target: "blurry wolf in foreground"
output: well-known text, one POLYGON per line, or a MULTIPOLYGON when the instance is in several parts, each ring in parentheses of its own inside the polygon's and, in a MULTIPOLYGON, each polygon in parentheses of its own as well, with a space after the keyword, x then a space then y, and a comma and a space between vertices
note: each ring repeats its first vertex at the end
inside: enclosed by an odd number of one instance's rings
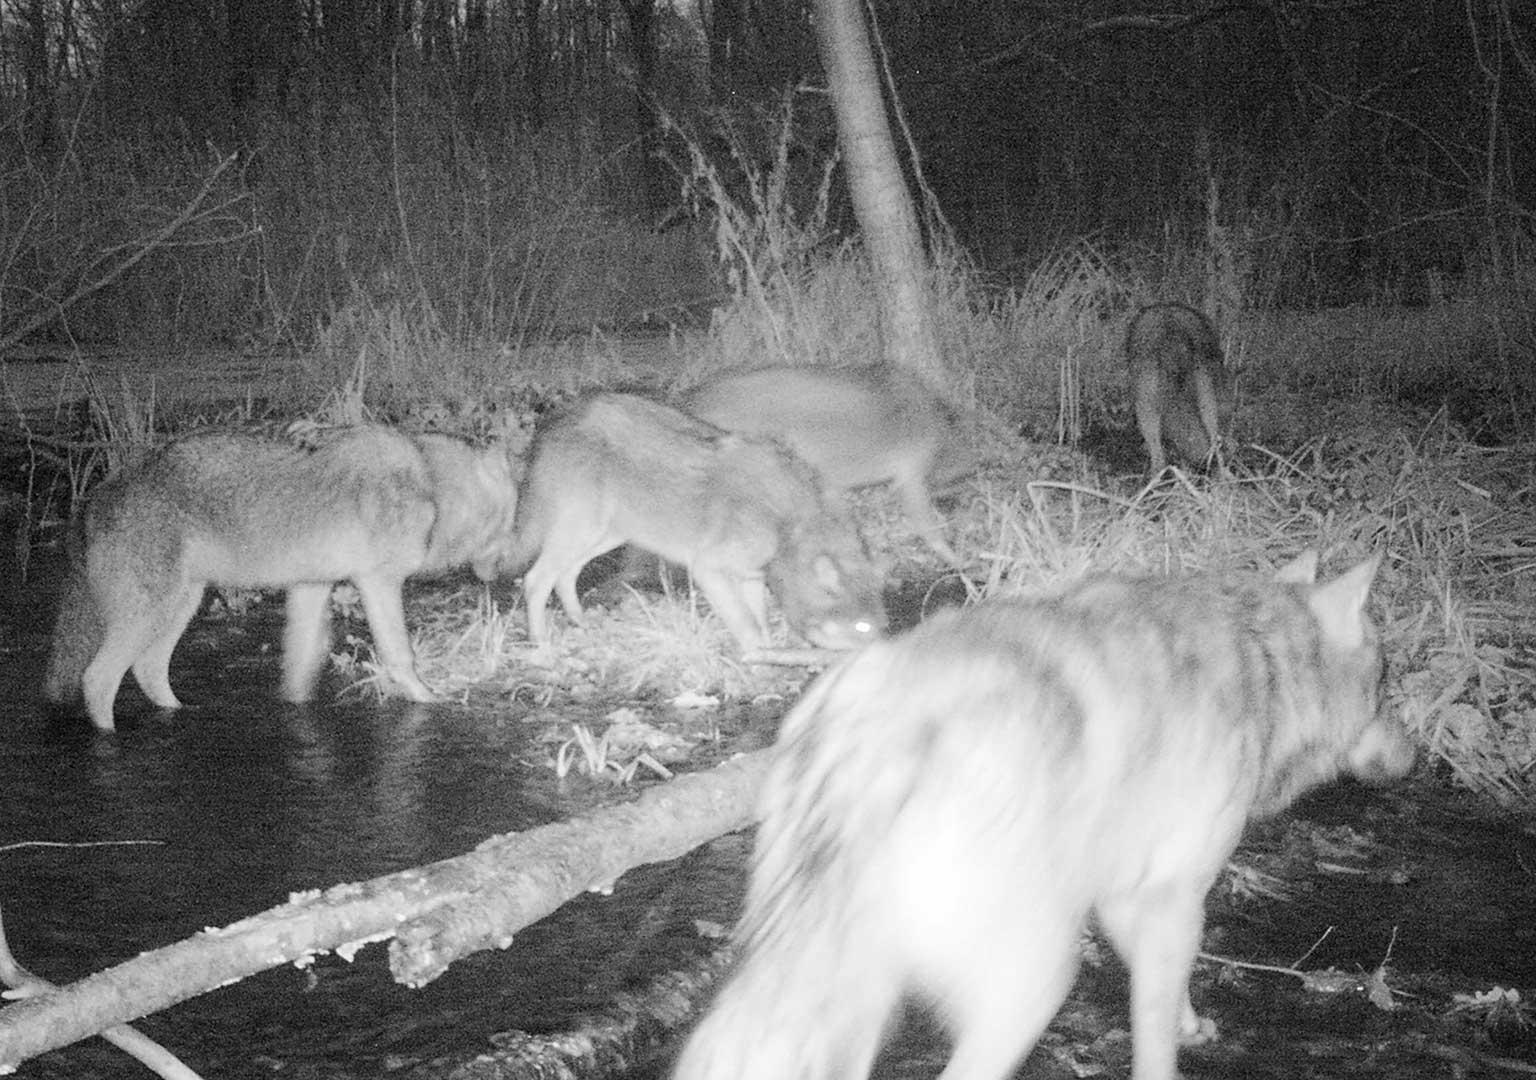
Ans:
POLYGON ((1378 562, 1373 558, 1325 584, 1314 586, 1315 554, 1307 553, 1270 580, 1249 575, 1136 580, 1099 576, 1037 598, 999 601, 939 616, 903 636, 870 646, 820 679, 785 720, 762 799, 752 878, 741 927, 742 959, 680 1057, 676 1080, 820 1080, 866 1077, 889 1018, 907 992, 934 1004, 956 1039, 944 1080, 1003 1080, 1030 1050, 1074 983, 1078 935, 1092 913, 1130 969, 1135 1080, 1174 1079, 1176 1041, 1215 1033, 1188 1005, 1187 982, 1202 934, 1204 896, 1233 850, 1248 817, 1281 811, 1303 792, 1344 772, 1371 780, 1404 776, 1415 754, 1400 724, 1380 711, 1383 658, 1363 606, 1378 562))
POLYGON ((314 448, 244 433, 200 433, 177 440, 98 485, 80 514, 45 679, 44 697, 65 704, 82 690, 89 717, 102 730, 114 729, 113 704, 123 676, 131 668, 143 692, 160 708, 180 707, 168 681, 169 658, 209 585, 285 588, 284 695, 294 702, 309 698, 328 648, 330 591, 337 580, 351 580, 359 590, 381 665, 409 698, 424 702, 433 696, 417 675, 403 613, 401 588, 406 577, 474 562, 478 568, 494 563, 510 535, 517 498, 513 462, 504 448, 477 449, 444 435, 409 435, 383 427, 365 426, 329 434, 314 448))
POLYGON ((883 365, 859 368, 837 369, 812 366, 777 366, 723 374, 688 392, 681 405, 687 412, 728 431, 777 437, 817 470, 830 488, 839 492, 889 482, 901 499, 904 511, 913 527, 942 559, 955 566, 960 563, 945 539, 943 522, 931 502, 929 483, 948 484, 976 469, 976 455, 964 444, 955 412, 914 375, 883 365))
POLYGON ((1220 417, 1231 391, 1218 337, 1210 321, 1200 312, 1181 303, 1167 302, 1143 307, 1133 318, 1128 329, 1125 348, 1130 369, 1137 422, 1146 445, 1154 476, 1166 467, 1164 440, 1170 441, 1186 461, 1197 464, 1207 461, 1219 448, 1220 417))
POLYGON ((883 633, 886 625, 880 579, 850 517, 825 499, 813 469, 774 441, 730 434, 660 403, 629 394, 594 393, 536 433, 509 568, 528 566, 523 583, 531 640, 548 641, 546 603, 554 590, 573 621, 583 616, 575 586, 580 570, 590 560, 626 542, 687 568, 706 599, 745 651, 767 643, 766 589, 772 590, 792 627, 814 644, 829 648, 851 648, 883 633))

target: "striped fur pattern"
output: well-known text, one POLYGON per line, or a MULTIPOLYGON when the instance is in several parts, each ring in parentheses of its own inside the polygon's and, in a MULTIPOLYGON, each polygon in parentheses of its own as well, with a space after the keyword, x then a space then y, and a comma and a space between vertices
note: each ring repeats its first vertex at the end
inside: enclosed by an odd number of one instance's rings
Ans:
POLYGON ((848 512, 825 497, 815 471, 777 441, 731 434, 656 401, 628 394, 598 392, 541 428, 532 446, 511 569, 527 567, 523 582, 531 640, 549 640, 546 604, 554 592, 575 622, 583 616, 575 585, 584 564, 626 542, 686 568, 710 605, 745 651, 768 643, 766 593, 772 591, 792 628, 816 646, 848 649, 879 636, 886 628, 881 579, 848 512))
POLYGON ((1131 375, 1135 412, 1154 475, 1167 467, 1165 443, 1171 444, 1185 463, 1204 464, 1219 450, 1221 416, 1230 407, 1231 387, 1218 337, 1207 316, 1182 303, 1167 302, 1145 306, 1134 316, 1128 328, 1125 349, 1131 375))
POLYGON ((443 435, 410 435, 378 425, 329 432, 309 446, 243 432, 205 432, 182 437, 101 483, 77 518, 70 571, 66 579, 44 686, 45 698, 67 704, 82 693, 92 723, 104 730, 114 729, 114 702, 123 677, 131 669, 142 691, 160 708, 180 707, 167 677, 170 657, 209 585, 285 588, 284 695, 293 702, 309 699, 329 648, 329 596, 334 583, 349 579, 359 589, 381 665, 405 696, 424 702, 433 695, 417 675, 403 611, 402 586, 407 576, 473 563, 481 571, 499 561, 510 536, 517 498, 515 462, 502 447, 479 449, 443 435))
POLYGON ((1381 711, 1382 652, 1363 608, 1377 561, 1365 562, 1324 585, 1311 584, 1316 559, 1309 554, 1272 579, 1245 575, 1136 580, 1099 576, 1039 598, 993 602, 936 617, 904 636, 870 646, 819 680, 786 719, 765 791, 737 967, 680 1057, 675 1080, 824 1080, 866 1077, 888 1023, 909 992, 933 1005, 956 1039, 944 1080, 1001 1080, 1011 1075, 1061 1005, 1075 979, 1078 936, 1093 913, 1130 970, 1135 1080, 1173 1080, 1177 1041, 1215 1036, 1189 1004, 1186 984, 1202 935, 1204 898, 1251 816, 1276 813, 1305 791, 1345 772, 1374 781, 1404 775, 1415 756, 1401 724, 1381 711))

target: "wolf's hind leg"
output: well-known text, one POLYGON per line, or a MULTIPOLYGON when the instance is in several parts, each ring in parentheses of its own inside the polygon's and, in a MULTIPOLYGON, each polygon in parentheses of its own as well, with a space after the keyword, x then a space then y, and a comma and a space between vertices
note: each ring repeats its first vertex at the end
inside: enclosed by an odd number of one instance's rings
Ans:
POLYGON ((1008 1080, 1035 1044, 1067 996, 1077 971, 1077 931, 1064 923, 1049 932, 1029 933, 1025 937, 1005 931, 998 942, 1000 949, 974 970, 955 972, 956 982, 938 995, 954 1026, 955 1042, 953 1054, 939 1080, 1008 1080))
POLYGON ((615 535, 605 526, 600 507, 581 502, 569 500, 556 505, 543 519, 543 534, 538 547, 538 555, 523 575, 522 586, 527 614, 528 637, 535 644, 547 644, 550 639, 547 608, 550 595, 556 592, 569 619, 580 626, 584 613, 575 589, 581 570, 588 562, 625 541, 627 537, 615 535))
POLYGON ((200 594, 177 593, 156 601, 148 590, 125 586, 96 592, 102 627, 102 641, 81 677, 81 685, 88 715, 97 728, 108 731, 115 729, 113 706, 123 678, 131 666, 143 690, 159 708, 179 708, 179 702, 169 688, 165 670, 171 650, 200 598, 200 594), (176 624, 174 636, 168 632, 178 613, 190 607, 185 619, 176 624))
POLYGON ((1145 442, 1151 465, 1151 471, 1154 476, 1162 472, 1167 463, 1162 443, 1162 427, 1164 403, 1163 379, 1159 374, 1143 372, 1135 376, 1135 413, 1138 426, 1145 442))
POLYGON ((180 704, 169 683, 169 663, 175 647, 201 604, 204 589, 201 583, 188 586, 180 596, 168 597, 163 604, 158 622, 158 633, 142 650, 132 664, 132 670, 139 687, 156 706, 169 709, 179 708, 180 704))
POLYGON ((1202 366, 1193 373, 1193 384, 1196 395, 1196 407, 1207 442, 1207 452, 1204 456, 1208 462, 1214 462, 1218 476, 1223 477, 1227 474, 1222 450, 1219 414, 1215 382, 1211 371, 1202 366))
POLYGON ((1176 1049, 1181 1037, 1207 1040, 1214 1036, 1214 1026, 1196 1016, 1188 998, 1188 983, 1200 942, 1204 916, 1205 883, 1178 882, 1140 888, 1101 901, 1097 909, 1100 921, 1130 971, 1133 1054, 1132 1080, 1177 1080, 1176 1049))
POLYGON ((82 689, 88 715, 96 728, 105 731, 115 730, 113 707, 118 689, 128 668, 127 660, 119 654, 100 651, 87 667, 82 677, 82 689))
POLYGON ((304 702, 311 698, 328 650, 330 635, 330 596, 333 584, 301 583, 290 586, 286 594, 283 658, 283 698, 291 702, 304 702))

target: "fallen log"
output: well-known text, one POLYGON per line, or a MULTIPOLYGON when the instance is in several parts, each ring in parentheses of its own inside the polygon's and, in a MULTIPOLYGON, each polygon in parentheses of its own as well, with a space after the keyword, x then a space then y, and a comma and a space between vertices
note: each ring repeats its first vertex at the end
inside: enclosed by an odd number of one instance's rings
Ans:
MULTIPOLYGON (((103 1038, 139 1061, 166 1080, 202 1080, 199 1076, 167 1049, 127 1024, 104 1029, 100 1034, 103 1038)), ((8 989, 4 997, 10 1000, 17 1000, 58 989, 55 985, 29 971, 16 960, 0 927, 0 980, 8 989)))
POLYGON ((492 837, 467 854, 362 882, 292 896, 288 904, 141 955, 69 985, 0 1008, 0 1073, 11 1071, 23 1061, 160 1010, 261 971, 332 950, 347 958, 368 942, 390 940, 390 969, 397 982, 419 988, 441 975, 453 961, 481 949, 507 947, 516 933, 584 891, 605 890, 630 868, 680 857, 706 841, 750 824, 769 751, 758 751, 648 789, 635 800, 523 832, 492 837))

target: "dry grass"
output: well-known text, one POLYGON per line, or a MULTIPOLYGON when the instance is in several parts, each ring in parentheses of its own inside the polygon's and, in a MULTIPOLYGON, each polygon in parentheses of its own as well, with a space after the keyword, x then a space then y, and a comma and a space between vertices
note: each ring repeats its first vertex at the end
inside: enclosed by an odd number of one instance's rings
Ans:
MULTIPOLYGON (((952 519, 952 534, 983 595, 1001 595, 1102 570, 1142 573, 1276 567, 1306 547, 1316 547, 1333 569, 1378 549, 1388 555, 1375 602, 1389 644, 1393 700, 1428 751, 1457 782, 1511 802, 1529 797, 1536 755, 1536 689, 1525 652, 1536 628, 1536 550, 1529 531, 1536 442, 1492 448, 1476 445, 1442 413, 1430 416, 1383 404, 1378 392, 1354 383, 1347 395, 1312 396, 1303 389, 1275 387, 1250 394, 1240 415, 1268 420, 1247 433, 1271 435, 1284 452, 1250 441, 1224 480, 1177 475, 1150 487, 1104 478, 1082 459, 1073 466, 1026 448, 978 477, 952 519)), ((533 651, 522 638, 522 613, 502 610, 479 589, 439 595, 415 619, 423 675, 452 696, 475 689, 504 694, 533 688, 577 696, 715 694, 737 699, 767 692, 793 694, 806 672, 746 668, 720 626, 691 596, 633 596, 612 611, 594 610, 583 628, 563 622, 553 646, 533 651)), ((859 498, 860 520, 880 556, 909 579, 938 571, 882 493, 859 498)))
MULTIPOLYGON (((1536 691, 1526 655, 1536 626, 1536 547, 1530 528, 1536 454, 1531 438, 1480 446, 1455 419, 1476 403, 1505 430, 1531 430, 1533 316, 1517 302, 1533 288, 1485 289, 1420 309, 1240 314, 1222 328, 1238 384, 1231 475, 1222 480, 1178 476, 1152 487, 1110 478, 1071 448, 1090 424, 1128 425, 1121 341, 1128 312, 1160 292, 1085 246, 1044 265, 1018 289, 995 293, 958 259, 933 270, 953 394, 979 414, 994 464, 975 480, 952 519, 952 537, 983 595, 1003 594, 1100 570, 1154 573, 1277 566, 1306 547, 1317 547, 1330 568, 1378 550, 1388 555, 1375 600, 1390 645, 1393 698, 1429 752, 1459 782, 1509 801, 1530 797, 1536 757, 1536 691)), ((705 331, 617 341, 598 335, 538 346, 486 346, 437 321, 406 292, 378 296, 357 290, 322 335, 306 409, 339 421, 374 415, 484 436, 525 420, 529 400, 556 401, 591 386, 676 385, 728 364, 873 361, 880 357, 868 265, 853 247, 824 244, 819 220, 778 216, 779 234, 758 231, 750 208, 722 214, 716 253, 739 286, 705 331)), ((555 646, 534 651, 523 638, 521 617, 475 586, 418 599, 413 615, 423 676, 448 693, 674 696, 690 692, 740 697, 793 690, 806 673, 746 669, 715 620, 689 597, 635 596, 577 629, 560 620, 555 646)), ((882 495, 860 499, 861 520, 881 558, 910 579, 939 572, 882 495)), ((152 405, 106 402, 104 426, 125 446, 140 442, 157 426, 152 405)), ((1162 292, 1198 301, 1187 289, 1162 292)))
MULTIPOLYGON (((1332 570, 1380 549, 1388 555, 1374 598, 1389 650, 1392 700, 1427 750, 1459 782, 1505 801, 1527 798, 1536 753, 1536 686, 1523 648, 1536 630, 1536 584, 1530 571, 1536 557, 1523 507, 1532 496, 1536 443, 1493 450, 1472 445, 1441 419, 1408 428, 1386 410, 1376 431, 1359 426, 1347 437, 1314 439, 1285 456, 1250 454, 1222 480, 1175 475, 1154 486, 1137 487, 1085 478, 1074 481, 1039 480, 994 469, 973 483, 972 496, 956 513, 952 531, 983 596, 1006 595, 1104 570, 1139 573, 1275 568, 1312 546, 1332 570)), ((709 694, 738 699, 771 692, 793 694, 805 672, 745 668, 718 622, 691 596, 632 595, 609 612, 595 607, 582 628, 562 620, 554 645, 534 651, 522 637, 521 614, 500 610, 479 587, 434 597, 414 620, 424 677, 454 696, 476 688, 511 694, 529 685, 595 697, 709 694)), ((861 498, 861 517, 888 558, 896 552, 908 577, 940 572, 908 538, 882 495, 861 498)))
POLYGON ((1411 429, 1385 409, 1373 428, 1361 417, 1349 437, 1315 439, 1287 456, 1273 455, 1257 468, 1238 468, 1229 480, 1190 482, 1182 478, 1128 496, 1081 485, 1042 483, 986 487, 973 513, 983 523, 968 534, 992 537, 989 546, 966 545, 983 567, 984 593, 996 596, 1076 577, 1093 569, 1160 573, 1225 568, 1274 568, 1304 548, 1315 547, 1333 567, 1381 550, 1388 558, 1376 589, 1376 603, 1390 655, 1393 702, 1423 744, 1461 783, 1510 801, 1528 798, 1536 753, 1536 681, 1524 651, 1536 630, 1536 549, 1528 526, 1536 466, 1536 443, 1493 449, 1474 446, 1440 418, 1411 429))

